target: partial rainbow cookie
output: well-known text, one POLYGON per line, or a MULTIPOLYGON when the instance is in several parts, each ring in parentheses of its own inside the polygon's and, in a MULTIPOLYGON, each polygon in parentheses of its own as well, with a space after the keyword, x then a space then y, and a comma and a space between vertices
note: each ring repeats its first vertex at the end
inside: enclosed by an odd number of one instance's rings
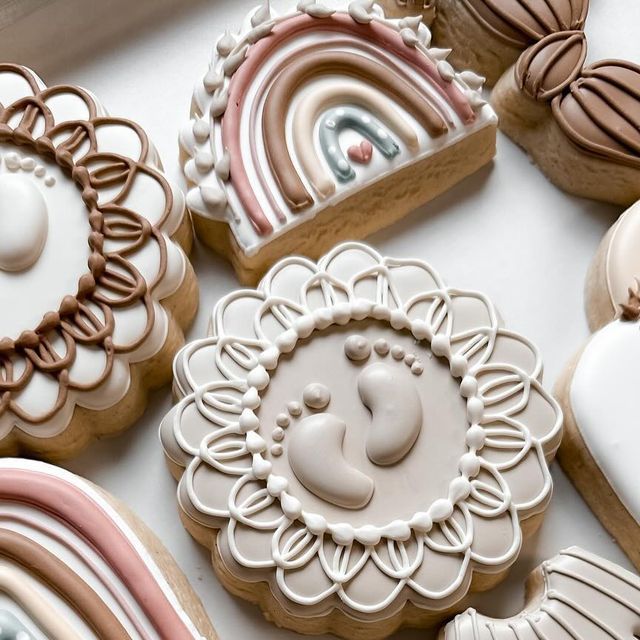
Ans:
POLYGON ((494 154, 497 119, 481 95, 483 79, 473 72, 457 72, 447 60, 450 51, 431 47, 431 31, 417 18, 388 20, 379 6, 367 0, 356 0, 336 10, 309 0, 303 0, 291 11, 278 16, 267 1, 250 13, 237 33, 226 32, 218 39, 207 74, 198 83, 193 97, 191 119, 180 133, 183 167, 190 188, 186 198, 199 236, 208 244, 231 260, 242 282, 254 284, 278 258, 298 252, 317 258, 339 240, 363 237, 386 226, 447 189, 491 160, 494 154))
POLYGON ((550 34, 570 30, 581 30, 584 26, 590 0, 381 0, 389 16, 404 17, 420 14, 432 28, 435 44, 440 47, 449 47, 453 49, 450 60, 456 66, 473 69, 487 78, 487 85, 493 86, 508 67, 515 63, 522 52, 550 34))
POLYGON ((221 298, 212 315, 211 336, 190 343, 176 356, 174 389, 180 401, 164 419, 159 432, 170 468, 179 481, 178 496, 182 520, 189 532, 211 551, 213 567, 228 590, 260 606, 268 620, 303 633, 331 632, 345 638, 384 638, 401 626, 434 626, 462 608, 470 591, 487 590, 501 580, 518 557, 529 535, 540 525, 553 489, 548 465, 559 445, 562 429, 561 409, 541 385, 542 361, 539 352, 525 337, 504 328, 492 303, 481 293, 447 287, 433 269, 420 260, 385 258, 367 244, 349 243, 337 246, 317 263, 301 257, 290 257, 273 266, 257 289, 242 289, 221 298))
POLYGON ((574 546, 562 552, 539 567, 528 579, 526 603, 522 612, 508 619, 493 619, 470 610, 451 621, 440 633, 438 640, 635 640, 640 632, 640 577, 611 562, 574 546))
POLYGON ((195 276, 183 249, 191 247, 192 233, 183 195, 165 179, 157 153, 140 126, 130 121, 110 116, 89 91, 70 85, 46 86, 34 72, 22 66, 0 63, 0 454, 27 452, 54 459, 75 454, 95 437, 113 434, 129 426, 144 410, 148 390, 169 381, 172 357, 184 340, 182 333, 195 314, 198 298, 195 276))
POLYGON ((564 408, 566 433, 560 452, 560 462, 595 513, 624 549, 636 566, 640 569, 640 500, 638 464, 640 453, 640 440, 638 436, 637 403, 640 380, 640 297, 637 279, 640 275, 637 251, 640 241, 640 205, 635 205, 623 214, 604 239, 592 264, 587 281, 587 314, 594 333, 583 349, 568 366, 557 388, 557 394, 564 408))
POLYGON ((40 462, 3 457, 0 461, 0 636, 8 640, 213 640, 217 637, 197 597, 168 552, 148 529, 120 503, 90 483, 62 469, 40 462))

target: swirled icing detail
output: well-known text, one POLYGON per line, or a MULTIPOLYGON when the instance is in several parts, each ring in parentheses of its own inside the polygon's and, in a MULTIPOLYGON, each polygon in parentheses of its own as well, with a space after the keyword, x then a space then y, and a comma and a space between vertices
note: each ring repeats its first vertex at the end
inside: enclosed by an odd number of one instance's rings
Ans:
POLYGON ((544 509, 552 487, 544 455, 553 455, 562 429, 559 407, 540 385, 541 361, 535 348, 522 337, 500 327, 494 306, 482 294, 446 287, 436 272, 422 261, 385 258, 366 245, 350 243, 338 246, 316 264, 304 258, 288 258, 275 265, 256 290, 242 290, 226 296, 216 306, 212 319, 213 336, 187 345, 175 360, 175 387, 182 399, 161 424, 161 438, 168 458, 185 469, 179 488, 180 505, 187 515, 206 528, 223 530, 216 543, 226 567, 242 580, 268 580, 276 597, 297 615, 312 616, 336 605, 353 615, 382 615, 401 606, 407 598, 426 610, 455 604, 467 591, 472 563, 480 571, 510 566, 521 547, 520 520, 544 509), (309 384, 328 388, 321 403, 300 404, 309 384), (270 439, 277 444, 278 455, 271 455, 270 439))
POLYGON ((164 345, 169 318, 159 301, 176 291, 184 277, 187 263, 182 251, 169 239, 184 219, 184 200, 157 169, 157 155, 141 128, 132 122, 110 117, 88 92, 66 84, 47 88, 32 71, 18 65, 0 64, 0 305, 4 310, 0 326, 0 441, 15 428, 44 439, 61 433, 71 420, 75 404, 98 411, 114 405, 128 392, 129 364, 152 357, 164 345), (21 206, 28 210, 16 221, 21 206), (2 229, 9 220, 12 232, 2 229))
POLYGON ((567 93, 557 96, 553 102, 553 112, 557 122, 569 140, 586 152, 611 161, 634 167, 640 167, 640 65, 618 60, 604 60, 585 68, 578 79, 572 82, 567 93))
MULTIPOLYGON (((192 187, 187 198, 192 211, 202 217, 227 221, 244 252, 250 255, 277 235, 328 207, 332 202, 378 179, 381 173, 390 173, 441 149, 474 130, 496 122, 478 92, 483 80, 471 73, 457 74, 444 59, 446 52, 429 48, 430 32, 415 18, 396 22, 385 18, 380 9, 365 2, 354 2, 345 10, 331 10, 312 3, 301 3, 296 12, 278 18, 267 5, 251 14, 240 34, 226 34, 216 52, 208 74, 193 98, 198 114, 180 136, 181 144, 189 157, 183 168, 192 187), (340 100, 328 83, 322 83, 325 76, 342 84, 346 79, 353 88, 374 89, 376 104, 385 103, 384 111, 403 121, 412 132, 399 138, 411 139, 410 145, 400 142, 401 152, 389 160, 379 154, 355 167, 356 179, 342 182, 314 160, 322 152, 311 134, 312 154, 302 154, 301 149, 309 149, 309 137, 323 112, 316 112, 309 131, 291 123, 301 103, 315 95, 328 108, 351 104, 346 97, 340 100), (218 175, 216 168, 222 157, 228 158, 229 170, 218 175), (300 70, 299 82, 291 84, 292 72, 300 70), (423 116, 430 111, 429 125, 423 116), (389 93, 388 86, 399 88, 389 93), (287 94, 279 87, 287 85, 287 94)), ((378 109, 371 113, 390 126, 378 109)), ((352 147, 359 143, 350 137, 344 144, 352 147)), ((370 107, 357 101, 353 104, 365 108, 370 107)))
POLYGON ((535 572, 541 576, 541 594, 527 610, 510 619, 500 620, 481 615, 472 609, 458 616, 446 626, 442 634, 443 640, 539 640, 543 639, 564 640, 624 640, 636 637, 640 623, 640 578, 615 564, 574 546, 545 563, 535 572))
POLYGON ((180 606, 175 595, 147 551, 134 533, 107 502, 86 483, 69 473, 42 463, 3 458, 0 462, 0 588, 25 611, 25 616, 50 637, 63 639, 82 638, 159 640, 180 639, 201 640, 201 636, 180 606), (66 602, 79 618, 61 614, 59 601, 66 602))
POLYGON ((515 47, 523 48, 554 32, 583 29, 589 5, 588 0, 462 0, 474 17, 493 34, 515 47))

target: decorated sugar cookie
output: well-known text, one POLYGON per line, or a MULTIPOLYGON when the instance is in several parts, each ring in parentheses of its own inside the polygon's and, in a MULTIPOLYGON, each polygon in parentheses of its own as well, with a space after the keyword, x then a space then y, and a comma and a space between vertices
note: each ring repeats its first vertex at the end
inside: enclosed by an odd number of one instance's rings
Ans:
POLYGON ((591 329, 595 331, 619 316, 624 314, 634 316, 633 305, 640 275, 640 257, 637 250, 640 242, 640 202, 628 209, 611 228, 601 243, 600 247, 591 265, 587 279, 586 294, 586 309, 591 329))
POLYGON ((581 30, 567 30, 547 36, 524 52, 513 67, 505 73, 493 90, 491 101, 499 115, 502 130, 527 151, 553 183, 572 194, 627 206, 640 199, 640 67, 635 62, 615 59, 601 60, 585 65, 587 50, 587 38, 581 30))
POLYGON ((518 556, 525 537, 536 527, 552 493, 548 464, 560 441, 562 420, 559 407, 540 385, 542 359, 528 340, 502 327, 492 303, 482 294, 447 287, 436 272, 419 260, 385 258, 366 245, 350 243, 338 246, 317 263, 298 257, 286 258, 270 270, 256 290, 240 290, 223 298, 213 311, 211 336, 188 344, 175 359, 175 390, 181 399, 161 424, 161 438, 171 469, 180 480, 179 501, 184 523, 197 540, 211 548, 213 566, 226 588, 260 605, 268 619, 301 632, 332 632, 345 637, 384 637, 402 624, 424 626, 440 622, 447 613, 461 608, 468 592, 495 585, 518 556))
POLYGON ((489 161, 495 153, 496 117, 480 95, 483 79, 471 71, 458 73, 447 60, 448 51, 431 47, 431 32, 418 18, 389 20, 373 2, 356 0, 338 11, 308 0, 301 1, 295 10, 278 16, 266 2, 248 16, 238 33, 227 32, 217 41, 208 72, 197 85, 192 104, 192 117, 179 136, 185 172, 190 187, 187 199, 200 238, 230 259, 243 282, 253 284, 279 258, 297 251, 316 258, 339 240, 363 237, 387 225, 447 189, 489 161))
POLYGON ((640 628, 640 578, 615 564, 574 546, 546 562, 529 577, 526 607, 521 613, 504 620, 491 619, 471 609, 450 622, 440 634, 439 640, 538 640, 545 638, 556 640, 634 640, 640 628))
POLYGON ((169 554, 151 532, 120 503, 83 479, 59 468, 44 463, 3 457, 0 464, 0 637, 7 640, 205 640, 215 640, 216 636, 200 602, 169 554))
POLYGON ((635 412, 640 370, 637 363, 640 352, 640 295, 636 278, 640 276, 636 258, 640 215, 640 207, 636 205, 623 214, 604 239, 590 270, 587 286, 587 312, 592 326, 596 331, 579 355, 569 364, 556 392, 565 408, 567 432, 562 448, 561 462, 573 481, 595 513, 640 569, 640 552, 637 544, 640 533, 640 498, 637 463, 640 452, 640 442, 637 436, 635 412))
POLYGON ((454 48, 450 60, 456 65, 472 69, 485 76, 489 86, 493 86, 508 67, 515 63, 522 52, 548 35, 566 30, 581 30, 584 26, 590 0, 421 0, 382 0, 383 5, 390 16, 405 17, 421 13, 433 31, 435 45, 454 48))
POLYGON ((32 71, 14 64, 0 64, 0 357, 0 453, 24 451, 55 457, 73 454, 95 436, 110 434, 127 426, 144 408, 147 390, 169 379, 171 358, 183 340, 182 331, 194 315, 198 299, 193 272, 180 246, 190 248, 191 234, 182 194, 168 183, 160 171, 157 153, 138 124, 109 116, 91 94, 80 88, 66 85, 47 87, 32 71))

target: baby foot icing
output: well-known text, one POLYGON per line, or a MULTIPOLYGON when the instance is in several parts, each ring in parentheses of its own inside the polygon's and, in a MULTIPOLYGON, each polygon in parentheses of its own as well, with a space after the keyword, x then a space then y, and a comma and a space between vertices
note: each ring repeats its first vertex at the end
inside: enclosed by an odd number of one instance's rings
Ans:
POLYGON ((369 477, 350 465, 344 456, 342 447, 348 425, 335 416, 327 413, 308 416, 293 430, 289 446, 289 457, 292 469, 296 476, 305 487, 319 497, 344 508, 357 509, 367 505, 374 491, 374 483, 369 477))
POLYGON ((212 320, 213 335, 185 347, 175 364, 176 387, 183 398, 163 422, 161 436, 168 458, 185 469, 178 495, 188 528, 201 539, 202 528, 210 529, 214 564, 222 581, 232 592, 261 581, 265 590, 250 588, 272 621, 297 630, 333 631, 346 637, 359 637, 370 622, 371 639, 385 637, 400 624, 403 605, 410 599, 421 622, 430 623, 447 608, 460 605, 470 587, 472 571, 490 574, 493 581, 514 562, 523 544, 520 521, 544 511, 552 485, 546 461, 558 446, 561 422, 557 406, 540 385, 541 362, 537 350, 517 334, 502 329, 492 304, 480 294, 447 288, 436 273, 421 261, 384 258, 365 245, 351 243, 337 247, 317 264, 305 258, 290 258, 275 267, 256 290, 235 291, 217 304, 212 320), (327 612, 344 611, 345 627, 332 623, 327 612), (356 619, 358 627, 353 636, 349 624, 356 619))
POLYGON ((367 439, 367 454, 371 461, 380 465, 389 465, 400 462, 413 446, 421 430, 423 417, 420 398, 415 387, 411 382, 407 385, 390 366, 382 363, 376 363, 368 366, 358 378, 358 391, 363 404, 371 411, 373 420, 370 433, 367 439))

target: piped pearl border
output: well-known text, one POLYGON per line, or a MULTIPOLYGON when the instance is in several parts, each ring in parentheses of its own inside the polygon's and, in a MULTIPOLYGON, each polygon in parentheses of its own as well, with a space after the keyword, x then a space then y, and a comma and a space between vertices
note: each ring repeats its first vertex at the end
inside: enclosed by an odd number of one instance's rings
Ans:
POLYGON ((255 479, 267 481, 267 493, 279 500, 285 516, 292 520, 301 519, 312 534, 319 535, 329 533, 337 544, 346 545, 356 541, 366 545, 377 545, 383 537, 398 541, 408 541, 413 530, 420 535, 429 532, 435 523, 443 522, 453 515, 456 504, 467 499, 471 492, 470 480, 479 474, 481 466, 477 453, 484 445, 485 433, 480 424, 485 406, 479 394, 479 386, 466 358, 459 354, 452 355, 449 338, 442 334, 433 335, 431 328, 424 320, 411 320, 402 309, 394 309, 362 299, 351 302, 339 303, 332 307, 321 308, 294 320, 291 327, 278 335, 270 346, 258 356, 258 365, 248 372, 247 379, 248 388, 241 400, 242 410, 239 420, 240 432, 245 434, 247 451, 252 455, 252 472, 255 479), (273 473, 271 462, 262 455, 269 448, 266 440, 257 433, 261 423, 256 413, 261 404, 260 392, 268 387, 271 377, 269 373, 277 368, 280 356, 292 352, 300 339, 308 338, 315 331, 322 331, 334 325, 344 326, 353 321, 362 321, 368 319, 387 322, 397 331, 408 330, 417 341, 429 341, 433 355, 447 359, 452 377, 460 378, 460 394, 466 401, 469 426, 466 436, 467 451, 461 458, 459 464, 460 475, 450 481, 447 497, 435 500, 426 512, 417 512, 408 520, 395 520, 385 526, 365 525, 357 528, 347 523, 330 523, 321 515, 304 511, 300 500, 288 492, 289 483, 286 478, 273 473))

